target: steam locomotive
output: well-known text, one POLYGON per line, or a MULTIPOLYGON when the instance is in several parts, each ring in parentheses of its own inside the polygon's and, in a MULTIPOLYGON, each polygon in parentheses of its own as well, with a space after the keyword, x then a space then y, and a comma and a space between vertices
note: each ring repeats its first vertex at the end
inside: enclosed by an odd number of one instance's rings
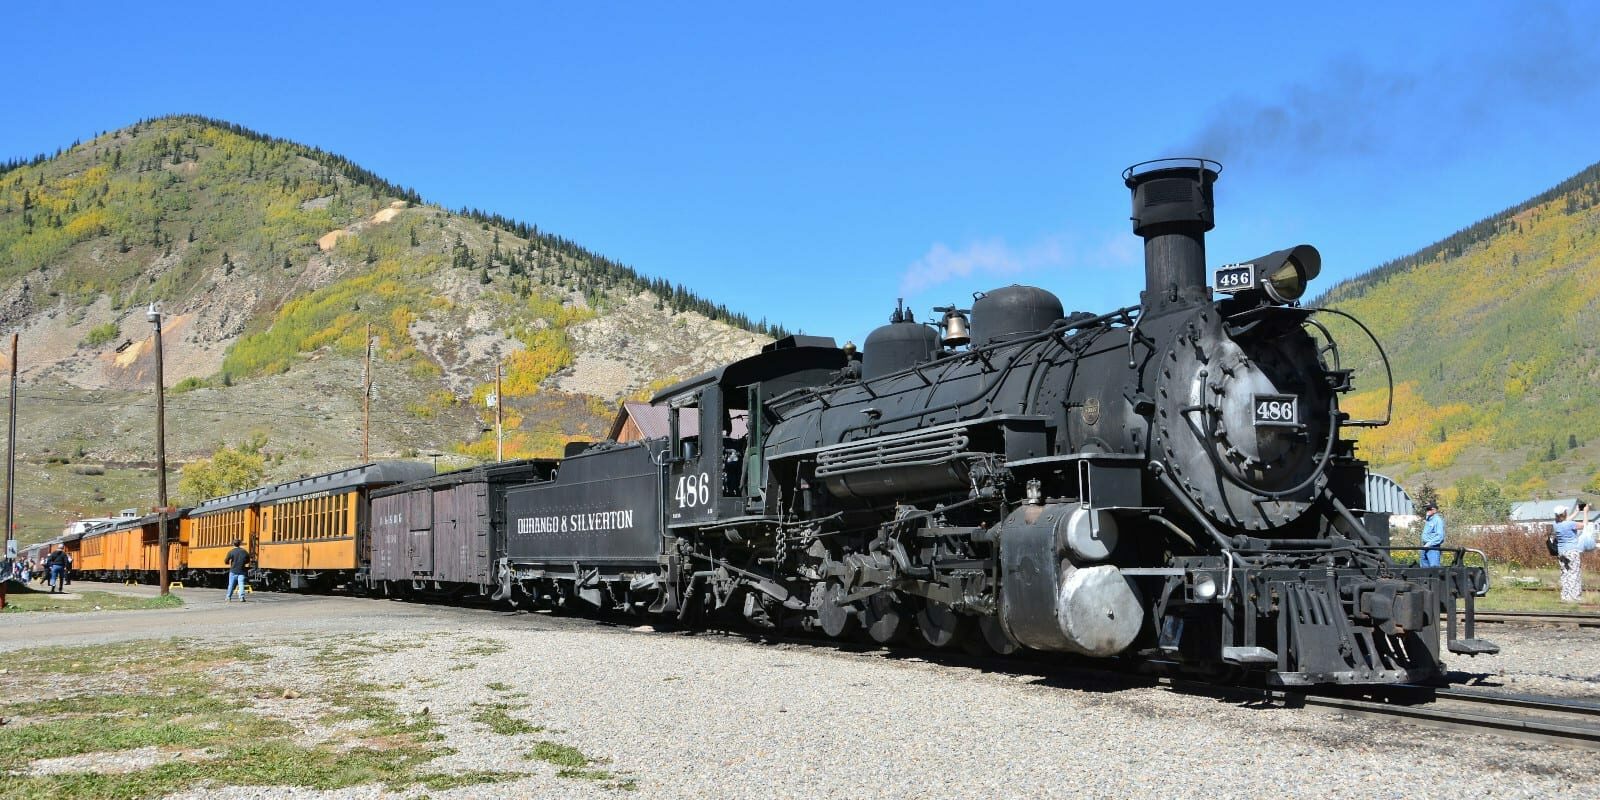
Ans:
MULTIPOLYGON (((1128 660, 1198 673, 1252 673, 1276 685, 1429 681, 1441 677, 1441 611, 1449 653, 1497 653, 1495 644, 1473 637, 1473 599, 1486 588, 1486 574, 1456 550, 1441 568, 1404 567, 1390 558, 1387 515, 1364 510, 1366 469, 1342 429, 1388 421, 1351 419, 1338 405, 1354 380, 1328 327, 1298 302, 1321 267, 1317 250, 1305 244, 1218 269, 1207 287, 1204 236, 1214 225, 1215 161, 1187 158, 1137 164, 1122 175, 1133 196, 1133 231, 1145 241, 1145 283, 1139 304, 1100 314, 1065 311, 1055 294, 1015 285, 977 296, 970 310, 947 306, 935 326, 900 308, 855 351, 820 337, 790 336, 754 355, 664 389, 650 403, 668 414, 667 437, 578 447, 541 479, 522 483, 473 478, 496 540, 473 556, 499 599, 522 603, 621 609, 704 624, 722 615, 767 628, 790 625, 887 643, 912 635, 935 647, 962 645, 1007 653, 1023 648, 1128 660)), ((394 487, 373 493, 374 548, 396 552, 369 580, 398 590, 442 585, 402 557, 427 547, 429 494, 459 490, 436 478, 432 488, 394 487)))
POLYGON ((192 579, 205 580, 205 549, 247 539, 270 586, 301 587, 351 582, 390 595, 479 594, 523 606, 617 610, 702 626, 737 621, 768 629, 794 627, 888 643, 912 636, 931 646, 1057 652, 1173 671, 1254 679, 1282 686, 1424 682, 1442 678, 1441 637, 1451 653, 1473 655, 1499 651, 1474 635, 1473 600, 1486 589, 1486 574, 1454 549, 1441 567, 1404 566, 1391 558, 1387 514, 1366 510, 1366 468, 1342 430, 1388 420, 1356 420, 1339 408, 1355 380, 1322 316, 1341 313, 1298 303, 1321 268, 1317 250, 1305 244, 1216 269, 1208 287, 1203 235, 1214 227, 1215 161, 1188 159, 1137 164, 1122 175, 1133 196, 1133 231, 1145 241, 1145 287, 1139 303, 1105 313, 1067 312, 1055 294, 1015 285, 976 296, 971 308, 943 307, 935 326, 900 308, 856 350, 821 337, 789 336, 753 355, 664 389, 650 403, 666 420, 666 436, 570 446, 565 458, 502 463, 422 479, 398 465, 371 465, 201 503, 184 520, 192 579))

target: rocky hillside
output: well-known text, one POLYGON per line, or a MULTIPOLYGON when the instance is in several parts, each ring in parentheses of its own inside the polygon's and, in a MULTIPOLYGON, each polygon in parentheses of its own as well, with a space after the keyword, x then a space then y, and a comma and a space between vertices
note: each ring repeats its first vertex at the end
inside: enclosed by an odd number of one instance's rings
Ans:
MULTIPOLYGON (((1393 425, 1362 434, 1363 454, 1416 492, 1426 482, 1440 489, 1482 490, 1486 485, 1509 500, 1600 491, 1600 256, 1600 167, 1598 163, 1541 195, 1469 227, 1440 242, 1335 287, 1317 302, 1353 313, 1373 328, 1392 360, 1396 385, 1393 425)), ((1382 416, 1386 394, 1374 350, 1346 325, 1338 329, 1360 371, 1352 410, 1357 417, 1382 416)))
MULTIPOLYGON (((664 280, 648 278, 535 227, 477 211, 447 211, 336 156, 202 117, 153 119, 76 144, 52 156, 0 165, 0 327, 20 335, 19 447, 23 461, 142 463, 153 459, 153 336, 144 311, 154 301, 164 310, 165 377, 169 388, 168 456, 180 463, 260 431, 267 435, 276 477, 348 464, 361 454, 362 353, 369 325, 375 345, 372 451, 379 457, 451 453, 461 459, 493 457, 493 437, 480 432, 496 362, 504 365, 508 456, 556 453, 566 440, 602 436, 618 399, 752 352, 778 332, 664 280)), ((143 498, 105 498, 112 505, 150 505, 143 498)))

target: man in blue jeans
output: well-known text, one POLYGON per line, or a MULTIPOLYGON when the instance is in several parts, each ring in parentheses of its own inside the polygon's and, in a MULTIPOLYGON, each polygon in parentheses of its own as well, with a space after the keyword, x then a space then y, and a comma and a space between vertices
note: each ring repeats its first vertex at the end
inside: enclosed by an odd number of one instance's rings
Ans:
POLYGON ((225 558, 225 562, 229 568, 228 590, 225 601, 231 602, 235 586, 238 586, 239 599, 241 603, 246 602, 246 580, 247 566, 250 559, 249 552, 242 547, 242 540, 235 540, 233 548, 229 551, 225 558))
POLYGON ((1419 566, 1426 567, 1437 567, 1441 565, 1441 554, 1440 549, 1445 541, 1445 525, 1442 516, 1438 513, 1436 504, 1430 503, 1425 506, 1426 521, 1421 534, 1421 549, 1419 555, 1419 566))
POLYGON ((47 557, 46 563, 48 571, 48 583, 51 593, 57 593, 64 592, 63 583, 66 576, 69 560, 64 545, 60 546, 47 557))

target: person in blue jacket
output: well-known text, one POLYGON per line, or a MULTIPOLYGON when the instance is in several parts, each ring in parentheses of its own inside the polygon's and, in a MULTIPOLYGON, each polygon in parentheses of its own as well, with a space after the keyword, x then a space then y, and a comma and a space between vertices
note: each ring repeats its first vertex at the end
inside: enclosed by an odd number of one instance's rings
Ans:
MULTIPOLYGON (((1582 599, 1581 560, 1582 548, 1580 540, 1582 524, 1568 518, 1568 509, 1564 506, 1558 506, 1555 510, 1556 521, 1554 530, 1561 569, 1559 582, 1561 602, 1578 603, 1582 599)), ((1577 510, 1582 513, 1586 513, 1588 509, 1587 504, 1579 504, 1577 510)))
POLYGON ((1426 567, 1438 567, 1441 563, 1441 554, 1440 549, 1444 542, 1446 533, 1444 520, 1438 512, 1436 504, 1430 503, 1425 506, 1425 513, 1426 521, 1423 527, 1421 537, 1421 549, 1419 555, 1419 566, 1426 567))

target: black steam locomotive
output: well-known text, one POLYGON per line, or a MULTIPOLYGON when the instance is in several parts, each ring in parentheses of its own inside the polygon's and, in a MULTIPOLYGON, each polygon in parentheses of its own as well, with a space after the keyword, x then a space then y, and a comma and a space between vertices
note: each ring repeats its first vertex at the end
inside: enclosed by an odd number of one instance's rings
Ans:
POLYGON ((913 634, 932 646, 964 645, 1007 653, 1023 648, 1129 660, 1204 673, 1256 673, 1279 685, 1413 682, 1441 676, 1441 611, 1450 653, 1493 653, 1495 645, 1472 637, 1472 603, 1487 578, 1457 551, 1439 568, 1402 567, 1389 556, 1387 514, 1365 511, 1365 466, 1340 428, 1385 423, 1350 419, 1338 405, 1353 380, 1327 327, 1298 302, 1321 266, 1318 252, 1306 244, 1217 270, 1208 288, 1203 235, 1214 226, 1213 188, 1221 166, 1201 159, 1138 164, 1123 175, 1133 194, 1133 229, 1145 242, 1146 285, 1138 304, 1102 314, 1066 312, 1055 294, 1017 285, 977 296, 970 310, 948 307, 933 326, 900 309, 856 351, 819 337, 791 336, 750 357, 663 390, 651 402, 669 417, 666 438, 576 447, 562 461, 505 465, 375 492, 371 582, 395 591, 475 586, 511 602, 628 610, 702 625, 731 616, 761 627, 797 626, 888 643, 913 634), (442 492, 477 510, 439 515, 442 492), (1457 636, 1457 599, 1464 599, 1464 636, 1457 636))

